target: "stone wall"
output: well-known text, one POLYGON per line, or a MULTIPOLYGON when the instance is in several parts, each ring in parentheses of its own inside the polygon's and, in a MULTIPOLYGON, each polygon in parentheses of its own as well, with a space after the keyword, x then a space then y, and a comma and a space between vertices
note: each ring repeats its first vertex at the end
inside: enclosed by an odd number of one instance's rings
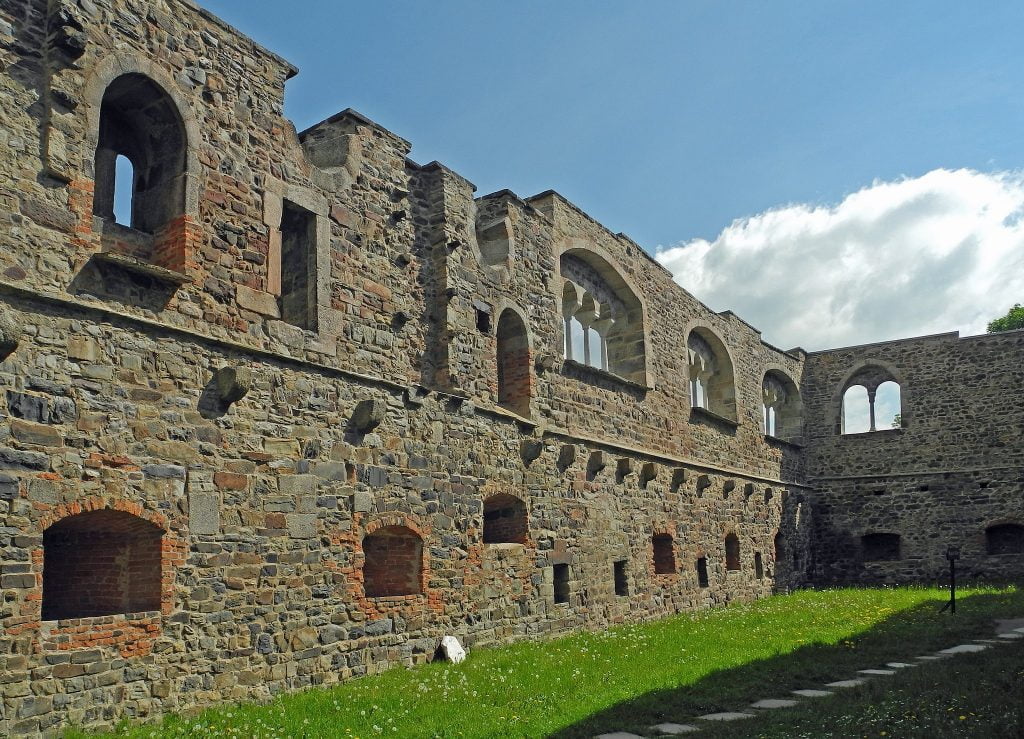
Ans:
POLYGON ((1024 331, 964 338, 949 334, 809 354, 805 367, 803 400, 806 413, 808 482, 815 488, 814 575, 818 582, 894 582, 944 580, 948 577, 947 546, 961 547, 960 571, 967 577, 1010 578, 1021 577, 1024 553, 989 554, 985 529, 1004 523, 1024 525, 1024 448, 1019 441, 1024 422, 1022 351, 1024 347, 1024 331), (842 390, 850 379, 873 374, 894 378, 901 385, 901 426, 867 433, 840 434, 842 390), (881 558, 861 538, 878 534, 898 534, 898 552, 881 558))
POLYGON ((628 238, 610 233, 553 192, 527 201, 507 192, 476 199, 472 184, 441 165, 412 163, 409 143, 350 110, 298 134, 280 114, 285 82, 293 67, 183 0, 11 0, 0 4, 1 93, 0 160, 0 575, 6 596, 0 608, 0 733, 53 732, 70 725, 93 727, 228 700, 254 699, 432 659, 444 633, 480 645, 658 616, 767 594, 803 582, 808 557, 773 559, 778 532, 804 553, 811 536, 798 446, 766 438, 759 427, 761 379, 770 367, 800 380, 802 355, 778 352, 731 314, 715 314, 683 291, 628 238), (644 359, 621 375, 564 361, 558 257, 568 249, 600 266, 600 278, 643 299, 645 313, 618 347, 644 359), (738 419, 691 413, 683 358, 687 330, 697 324, 720 334, 735 367, 738 419), (112 160, 118 153, 130 157, 139 177, 131 222, 116 222, 112 160), (655 566, 654 536, 667 537, 674 567, 655 566), (732 533, 740 543, 740 569, 727 569, 724 541, 732 533), (697 561, 706 561, 707 583, 698 581, 697 561))
MULTIPOLYGON (((280 113, 290 65, 185 0, 0 0, 0 585, 0 734, 52 733, 70 725, 95 727, 223 701, 257 699, 432 659, 445 633, 477 646, 644 619, 758 597, 806 583, 812 567, 823 577, 838 576, 828 527, 859 537, 864 521, 842 479, 863 472, 853 450, 875 442, 832 438, 829 392, 859 355, 777 350, 740 318, 704 307, 628 237, 610 232, 556 192, 523 199, 507 190, 476 198, 472 183, 442 165, 414 163, 408 142, 349 109, 299 134, 280 113), (607 364, 566 356, 566 296, 575 312, 606 334, 607 364), (138 217, 120 224, 112 211, 111 161, 120 152, 148 177, 134 188, 138 217), (805 393, 805 426, 794 396, 784 432, 763 433, 763 382, 768 372, 779 387, 805 393), (713 407, 692 408, 688 338, 698 335, 715 370, 713 407), (810 545, 819 505, 826 517, 817 560, 810 545), (147 139, 147 116, 162 136, 147 139)), ((1019 338, 997 338, 977 361, 964 354, 964 387, 991 387, 982 416, 1003 418, 994 398, 1020 386, 1019 338)), ((933 436, 914 432, 918 406, 907 410, 902 462, 864 469, 896 477, 933 436)), ((999 438, 1014 459, 1021 452, 1010 431, 975 432, 975 457, 999 438)), ((1004 553, 1003 573, 1019 570, 1019 556, 1004 553)), ((892 362, 938 362, 926 352, 892 362)), ((925 465, 945 465, 944 447, 925 465)), ((1000 498, 1008 522, 1020 513, 1000 498)), ((1005 423, 1020 431, 1013 404, 1005 423)))

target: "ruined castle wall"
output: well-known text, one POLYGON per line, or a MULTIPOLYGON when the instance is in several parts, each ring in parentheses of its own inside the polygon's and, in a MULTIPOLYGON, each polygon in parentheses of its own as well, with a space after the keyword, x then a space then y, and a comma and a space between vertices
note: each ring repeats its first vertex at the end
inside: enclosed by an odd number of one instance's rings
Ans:
POLYGON ((960 569, 967 576, 995 578, 1020 577, 1024 554, 990 553, 985 529, 998 524, 1024 524, 1024 482, 1020 473, 1024 452, 1018 440, 1024 423, 1024 404, 1020 392, 1024 371, 1020 362, 1024 333, 1011 332, 964 338, 949 334, 808 354, 804 378, 809 484, 814 485, 816 577, 822 581, 902 582, 945 578, 949 567, 944 555, 949 545, 961 546, 960 569), (901 384, 902 426, 861 434, 840 434, 841 393, 848 380, 862 367, 882 367, 901 384), (898 552, 872 552, 862 536, 881 533, 900 535, 898 552))
POLYGON ((475 199, 472 184, 441 165, 412 163, 409 143, 349 110, 298 134, 280 114, 288 64, 185 1, 0 2, 0 417, 0 670, 0 733, 25 734, 275 694, 432 659, 440 636, 450 632, 477 646, 758 597, 805 581, 811 520, 799 445, 765 438, 760 425, 761 380, 770 367, 801 381, 802 357, 771 349, 747 323, 701 306, 627 238, 613 235, 556 194, 525 201, 509 193, 475 199), (98 213, 102 100, 120 88, 126 121, 140 120, 130 97, 163 90, 141 108, 183 139, 181 175, 167 186, 181 213, 145 233, 98 213), (563 361, 559 258, 569 248, 596 254, 644 300, 644 366, 628 378, 563 361), (728 349, 735 379, 735 418, 690 411, 684 344, 694 325, 714 332, 728 349), (506 309, 523 321, 529 346, 529 407, 510 409, 499 404, 497 326, 506 309), (91 567, 97 602, 137 604, 142 612, 61 619, 72 598, 46 603, 47 569, 62 583, 80 582, 91 567), (513 495, 526 504, 525 543, 483 544, 485 499, 513 495), (675 572, 655 572, 654 535, 670 535, 675 572), (727 570, 723 541, 730 532, 740 539, 740 569, 727 570), (87 539, 89 527, 117 542, 110 558, 87 539), (625 561, 626 593, 616 595, 612 569, 625 561), (74 567, 63 567, 60 552, 89 550, 74 567), (705 560, 709 582, 698 582, 697 561, 705 560), (153 562, 153 532, 159 535, 160 566, 153 562))

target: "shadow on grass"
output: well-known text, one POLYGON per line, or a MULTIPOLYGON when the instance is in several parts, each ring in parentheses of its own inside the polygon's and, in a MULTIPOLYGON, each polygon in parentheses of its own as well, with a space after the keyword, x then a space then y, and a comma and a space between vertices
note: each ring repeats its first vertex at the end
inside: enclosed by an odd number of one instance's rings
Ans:
POLYGON ((1024 617, 1024 592, 1019 588, 1014 591, 978 594, 958 599, 958 613, 939 613, 944 601, 932 600, 892 616, 860 634, 833 644, 810 644, 787 653, 711 673, 696 682, 669 689, 653 691, 603 710, 549 735, 558 739, 593 736, 616 731, 626 731, 644 735, 652 725, 665 722, 686 723, 700 715, 714 712, 743 710, 755 701, 766 698, 789 698, 791 690, 821 687, 825 683, 854 677, 859 669, 880 668, 890 661, 906 661, 975 638, 987 638, 994 634, 994 619, 1024 617))

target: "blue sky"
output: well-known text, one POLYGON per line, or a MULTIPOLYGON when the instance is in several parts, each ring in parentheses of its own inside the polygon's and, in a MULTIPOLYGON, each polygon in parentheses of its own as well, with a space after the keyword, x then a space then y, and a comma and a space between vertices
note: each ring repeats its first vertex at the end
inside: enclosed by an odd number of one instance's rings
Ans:
MULTIPOLYGON (((200 0, 203 5, 299 67, 300 75, 288 83, 286 113, 300 129, 350 106, 413 142, 413 159, 441 161, 477 184, 479 195, 506 187, 526 196, 553 187, 614 231, 624 231, 652 253, 705 240, 716 245, 736 219, 755 218, 787 206, 838 207, 850 195, 876 183, 921 177, 932 171, 1015 172, 1024 167, 1024 4, 872 0, 732 2, 561 0, 507 2, 379 0, 373 2, 200 0)), ((694 291, 718 309, 735 308, 758 326, 775 319, 765 305, 694 291)), ((830 231, 808 249, 832 250, 836 235, 830 231)), ((879 333, 835 336, 842 341, 872 340, 879 333)), ((978 329, 978 317, 948 328, 978 329)), ((763 260, 780 245, 767 243, 757 256, 763 260)), ((679 282, 693 290, 698 283, 677 272, 679 282)), ((995 295, 1008 309, 1014 295, 995 295)))

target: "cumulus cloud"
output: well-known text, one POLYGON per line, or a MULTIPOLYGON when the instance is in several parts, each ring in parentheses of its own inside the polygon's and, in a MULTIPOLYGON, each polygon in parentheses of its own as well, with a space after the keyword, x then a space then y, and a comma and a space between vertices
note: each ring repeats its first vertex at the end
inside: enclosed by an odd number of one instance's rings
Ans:
POLYGON ((987 323, 1024 298, 1024 172, 981 173, 976 171, 936 169, 920 177, 874 183, 831 206, 792 204, 733 222, 712 242, 700 238, 658 250, 655 257, 673 273, 676 281, 717 311, 730 309, 761 330, 766 340, 783 348, 823 349, 956 330, 964 335, 983 333, 987 323))

